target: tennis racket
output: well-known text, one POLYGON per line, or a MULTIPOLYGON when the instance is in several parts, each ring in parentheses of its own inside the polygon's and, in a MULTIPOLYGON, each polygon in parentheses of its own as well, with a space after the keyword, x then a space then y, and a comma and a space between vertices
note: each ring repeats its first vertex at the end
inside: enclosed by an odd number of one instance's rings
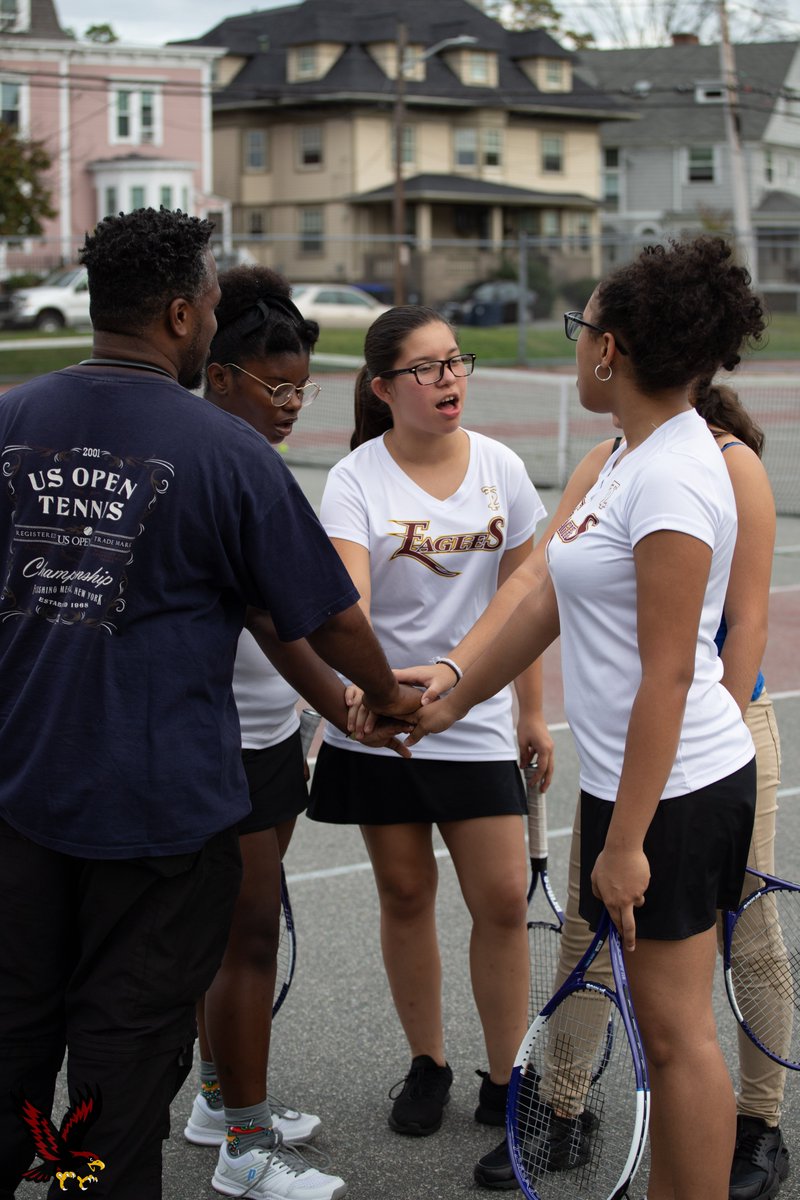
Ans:
POLYGON ((296 959, 296 933, 284 868, 281 864, 281 885, 280 889, 281 907, 279 941, 277 955, 277 970, 272 1012, 273 1019, 284 1001, 291 985, 295 969, 296 959))
POLYGON ((800 886, 749 868, 746 872, 761 883, 736 909, 724 915, 724 969, 727 994, 736 1019, 749 1037, 769 1057, 791 1069, 800 1070, 800 1030, 797 1025, 800 1012, 800 886))
MULTIPOLYGON (((281 908, 276 980, 272 1012, 273 1019, 284 1002, 291 985, 296 965, 296 932, 285 873, 283 865, 281 865, 281 879, 280 890, 281 908)), ((303 759, 305 760, 317 729, 322 718, 320 714, 311 708, 306 708, 301 713, 299 730, 301 739, 303 759)))
POLYGON ((510 1081, 507 1114, 507 1132, 512 1165, 526 1200, 622 1200, 645 1154, 649 1108, 649 1087, 644 1053, 630 997, 619 936, 605 911, 596 935, 571 975, 534 1021, 519 1050, 510 1081), (610 948, 613 988, 586 978, 593 962, 606 940, 610 948))
POLYGON ((545 796, 533 782, 534 770, 531 766, 524 771, 527 794, 527 815, 531 877, 528 893, 529 914, 528 929, 530 960, 530 1019, 540 1012, 552 994, 561 943, 561 932, 565 917, 549 879, 548 867, 547 818, 545 796))

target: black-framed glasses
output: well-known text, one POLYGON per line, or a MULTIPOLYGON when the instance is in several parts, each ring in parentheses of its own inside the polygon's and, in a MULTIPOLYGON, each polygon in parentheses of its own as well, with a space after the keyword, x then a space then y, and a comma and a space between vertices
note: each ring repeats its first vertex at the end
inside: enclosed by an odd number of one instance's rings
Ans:
MULTIPOLYGON (((577 341, 580 333, 581 327, 585 327, 593 330, 599 333, 606 333, 611 331, 597 326, 583 319, 582 313, 577 311, 563 313, 564 317, 565 333, 567 338, 572 341, 577 341)), ((614 334, 616 347, 623 354, 627 356, 628 352, 614 334)))
POLYGON ((467 377, 473 373, 476 358, 476 354, 463 354, 452 357, 447 360, 433 360, 410 367, 390 370, 380 373, 380 378, 389 379, 405 374, 413 374, 418 384, 425 385, 436 384, 442 380, 446 366, 455 377, 467 377))
POLYGON ((231 362, 223 365, 237 370, 247 375, 263 386, 269 394, 272 405, 276 407, 283 407, 296 395, 302 407, 307 407, 317 398, 321 390, 320 385, 310 379, 304 386, 297 386, 288 382, 283 383, 273 386, 236 364, 231 362))

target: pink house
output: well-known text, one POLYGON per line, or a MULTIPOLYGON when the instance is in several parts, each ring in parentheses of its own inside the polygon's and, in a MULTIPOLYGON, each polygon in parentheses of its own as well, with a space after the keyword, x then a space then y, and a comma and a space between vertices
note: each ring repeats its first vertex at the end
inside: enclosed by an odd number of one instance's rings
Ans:
POLYGON ((43 142, 53 159, 49 177, 56 217, 46 223, 45 237, 5 246, 7 270, 27 262, 34 270, 72 260, 86 230, 107 214, 147 206, 175 208, 201 216, 212 215, 219 225, 227 226, 227 202, 212 194, 211 76, 213 63, 224 50, 193 46, 143 47, 118 43, 106 45, 76 40, 61 29, 53 0, 0 0, 0 119, 17 129, 22 137, 43 142))

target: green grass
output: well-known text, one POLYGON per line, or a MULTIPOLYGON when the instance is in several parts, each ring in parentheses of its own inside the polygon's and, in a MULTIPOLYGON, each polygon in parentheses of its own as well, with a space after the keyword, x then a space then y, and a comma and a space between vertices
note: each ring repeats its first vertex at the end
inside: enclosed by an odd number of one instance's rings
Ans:
MULTIPOLYGON (((482 365, 513 365, 519 363, 518 334, 515 326, 488 327, 463 327, 459 332, 459 343, 464 352, 474 352, 482 365)), ((776 313, 770 319, 765 345, 751 357, 762 360, 800 358, 800 314, 776 313)), ((528 331, 526 356, 529 363, 542 362, 574 362, 574 349, 566 339, 561 325, 554 327, 552 321, 543 327, 532 326, 528 331)), ((363 350, 363 331, 331 330, 327 332, 323 329, 317 349, 320 354, 343 354, 361 357, 363 350)))
MULTIPOLYGON (((89 354, 89 343, 85 346, 33 350, 15 349, 0 349, 0 380, 7 382, 22 380, 76 363, 89 354)), ((460 332, 460 344, 464 352, 474 352, 482 365, 513 365, 519 362, 517 328, 512 326, 490 328, 464 327, 460 332)), ((764 347, 748 358, 764 361, 772 359, 800 359, 800 314, 776 313, 771 318, 764 347)), ((574 350, 566 340, 562 328, 549 322, 545 327, 534 326, 528 331, 526 356, 529 364, 574 361, 574 350)), ((364 333, 360 330, 323 330, 317 349, 320 354, 340 354, 362 358, 364 333)), ((0 346, 6 346, 22 338, 37 336, 33 331, 0 335, 0 346)), ((77 331, 65 330, 59 336, 68 335, 77 331)))
MULTIPOLYGON (((474 352, 482 364, 510 365, 518 362, 518 335, 515 325, 489 328, 465 327, 460 330, 460 344, 465 352, 474 352)), ((527 343, 529 359, 569 359, 574 357, 561 329, 529 329, 527 343)), ((321 354, 340 354, 363 357, 364 332, 360 330, 327 330, 323 328, 316 351, 321 354)))

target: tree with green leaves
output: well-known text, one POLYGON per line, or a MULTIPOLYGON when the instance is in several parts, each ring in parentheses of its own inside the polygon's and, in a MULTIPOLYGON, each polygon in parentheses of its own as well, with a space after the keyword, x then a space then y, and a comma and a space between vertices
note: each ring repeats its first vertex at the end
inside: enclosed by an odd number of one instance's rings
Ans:
POLYGON ((557 40, 576 50, 589 47, 594 44, 594 35, 590 32, 580 32, 569 27, 564 15, 557 9, 553 0, 485 0, 484 10, 508 29, 517 30, 541 29, 550 34, 557 40))
POLYGON ((51 192, 43 179, 51 165, 51 157, 41 142, 22 140, 8 124, 0 122, 0 237, 15 238, 42 235, 43 221, 58 215, 51 205, 51 192))
POLYGON ((120 40, 109 23, 96 23, 88 27, 83 35, 85 40, 106 45, 115 43, 120 40))

